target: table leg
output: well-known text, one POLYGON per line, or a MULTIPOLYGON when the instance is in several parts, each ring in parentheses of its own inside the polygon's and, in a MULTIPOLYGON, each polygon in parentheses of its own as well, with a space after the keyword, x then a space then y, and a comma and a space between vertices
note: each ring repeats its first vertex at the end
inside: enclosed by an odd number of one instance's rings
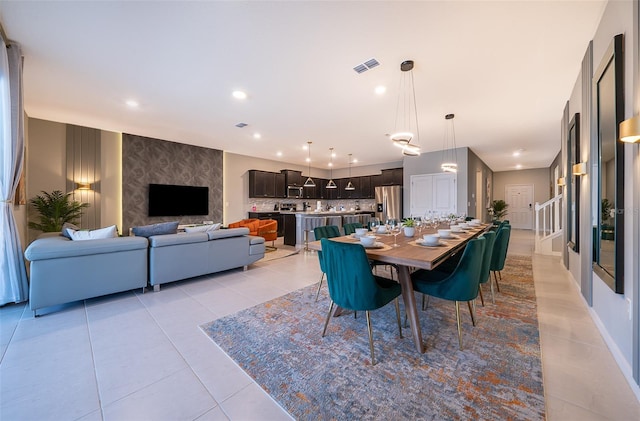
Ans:
POLYGON ((399 282, 402 289, 402 294, 405 306, 405 310, 410 321, 412 331, 416 347, 420 353, 424 353, 424 349, 422 343, 422 338, 418 313, 415 297, 411 280, 408 267, 406 266, 398 265, 399 282))

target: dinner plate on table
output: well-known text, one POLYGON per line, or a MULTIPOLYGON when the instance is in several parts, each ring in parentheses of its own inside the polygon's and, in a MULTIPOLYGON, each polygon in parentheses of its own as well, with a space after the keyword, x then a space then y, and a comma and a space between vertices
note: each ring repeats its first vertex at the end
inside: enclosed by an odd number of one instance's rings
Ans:
POLYGON ((417 239, 416 242, 416 244, 426 247, 441 247, 445 246, 445 244, 441 242, 436 243, 438 244, 433 244, 433 245, 425 243, 423 239, 417 239))
POLYGON ((384 248, 384 243, 380 242, 375 242, 374 244, 369 246, 363 245, 364 248, 371 249, 377 249, 384 248))

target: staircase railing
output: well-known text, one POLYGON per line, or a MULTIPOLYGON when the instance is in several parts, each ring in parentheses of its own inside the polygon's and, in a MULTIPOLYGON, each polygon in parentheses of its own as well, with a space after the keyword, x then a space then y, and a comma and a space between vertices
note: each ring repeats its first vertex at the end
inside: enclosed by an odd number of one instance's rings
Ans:
POLYGON ((562 222, 562 194, 558 194, 558 195, 541 204, 536 202, 535 207, 535 246, 537 253, 541 248, 541 244, 545 239, 554 238, 561 234, 563 229, 562 222))

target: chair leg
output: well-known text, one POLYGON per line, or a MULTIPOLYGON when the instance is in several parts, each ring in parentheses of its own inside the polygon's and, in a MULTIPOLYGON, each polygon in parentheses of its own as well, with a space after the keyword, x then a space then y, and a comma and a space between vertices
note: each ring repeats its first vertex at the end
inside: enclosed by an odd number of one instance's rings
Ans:
POLYGON ((319 295, 322 286, 323 278, 324 280, 325 273, 323 272, 320 280, 315 299, 316 303, 318 301, 319 295))
POLYGON ((424 312, 427 308, 429 303, 430 297, 429 295, 425 294, 423 294, 422 297, 422 309, 424 312), (426 297, 426 302, 425 299, 425 295, 426 297))
POLYGON ((369 311, 365 311, 369 336, 369 342, 370 350, 372 365, 376 364, 374 356, 374 350, 372 332, 371 324, 370 319, 370 313, 369 311))
POLYGON ((399 302, 397 297, 394 301, 395 301, 395 306, 396 310, 397 320, 399 331, 399 335, 401 339, 403 338, 401 322, 401 317, 400 315, 399 302))
POLYGON ((455 305, 457 322, 457 326, 459 341, 459 345, 461 351, 463 349, 462 340, 461 324, 460 315, 460 310, 459 301, 455 301, 455 305))
MULTIPOLYGON (((501 272, 497 271, 494 271, 494 277, 496 285, 497 291, 498 292, 500 292, 500 287, 498 281, 498 274, 501 272)), ((500 281, 501 279, 501 273, 500 275, 500 281)))
POLYGON ((485 306, 482 290, 481 285, 483 284, 479 284, 478 291, 479 291, 479 295, 481 299, 481 303, 483 307, 485 306))
POLYGON ((331 317, 334 305, 334 303, 332 299, 330 306, 330 307, 325 323, 322 335, 322 337, 325 337, 326 332, 329 321, 331 317))
POLYGON ((469 309, 473 326, 475 327, 476 325, 476 321, 474 312, 475 302, 475 301, 471 300, 467 302, 468 304, 469 309), (473 301, 473 303, 471 302, 473 301))

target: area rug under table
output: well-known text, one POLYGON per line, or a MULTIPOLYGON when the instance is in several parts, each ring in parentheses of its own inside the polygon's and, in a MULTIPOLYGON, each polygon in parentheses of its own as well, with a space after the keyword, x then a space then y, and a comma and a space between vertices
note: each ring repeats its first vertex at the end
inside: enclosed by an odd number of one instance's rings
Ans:
MULTIPOLYGON (((315 303, 315 286, 310 286, 257 306, 203 325, 201 329, 296 419, 433 419, 540 420, 545 418, 538 326, 530 257, 510 256, 502 273, 501 292, 496 294, 496 305, 491 304, 489 289, 485 284, 486 307, 477 306, 477 326, 473 328, 466 306, 461 306, 464 348, 459 350, 453 303, 432 298, 427 309, 419 313, 426 351, 423 355, 417 352, 409 329, 403 329, 404 339, 399 338, 393 305, 371 312, 377 365, 370 364, 365 313, 347 314, 331 319, 325 339, 321 334, 329 302, 326 286, 315 303)), ((422 297, 417 295, 418 305, 422 297)))

